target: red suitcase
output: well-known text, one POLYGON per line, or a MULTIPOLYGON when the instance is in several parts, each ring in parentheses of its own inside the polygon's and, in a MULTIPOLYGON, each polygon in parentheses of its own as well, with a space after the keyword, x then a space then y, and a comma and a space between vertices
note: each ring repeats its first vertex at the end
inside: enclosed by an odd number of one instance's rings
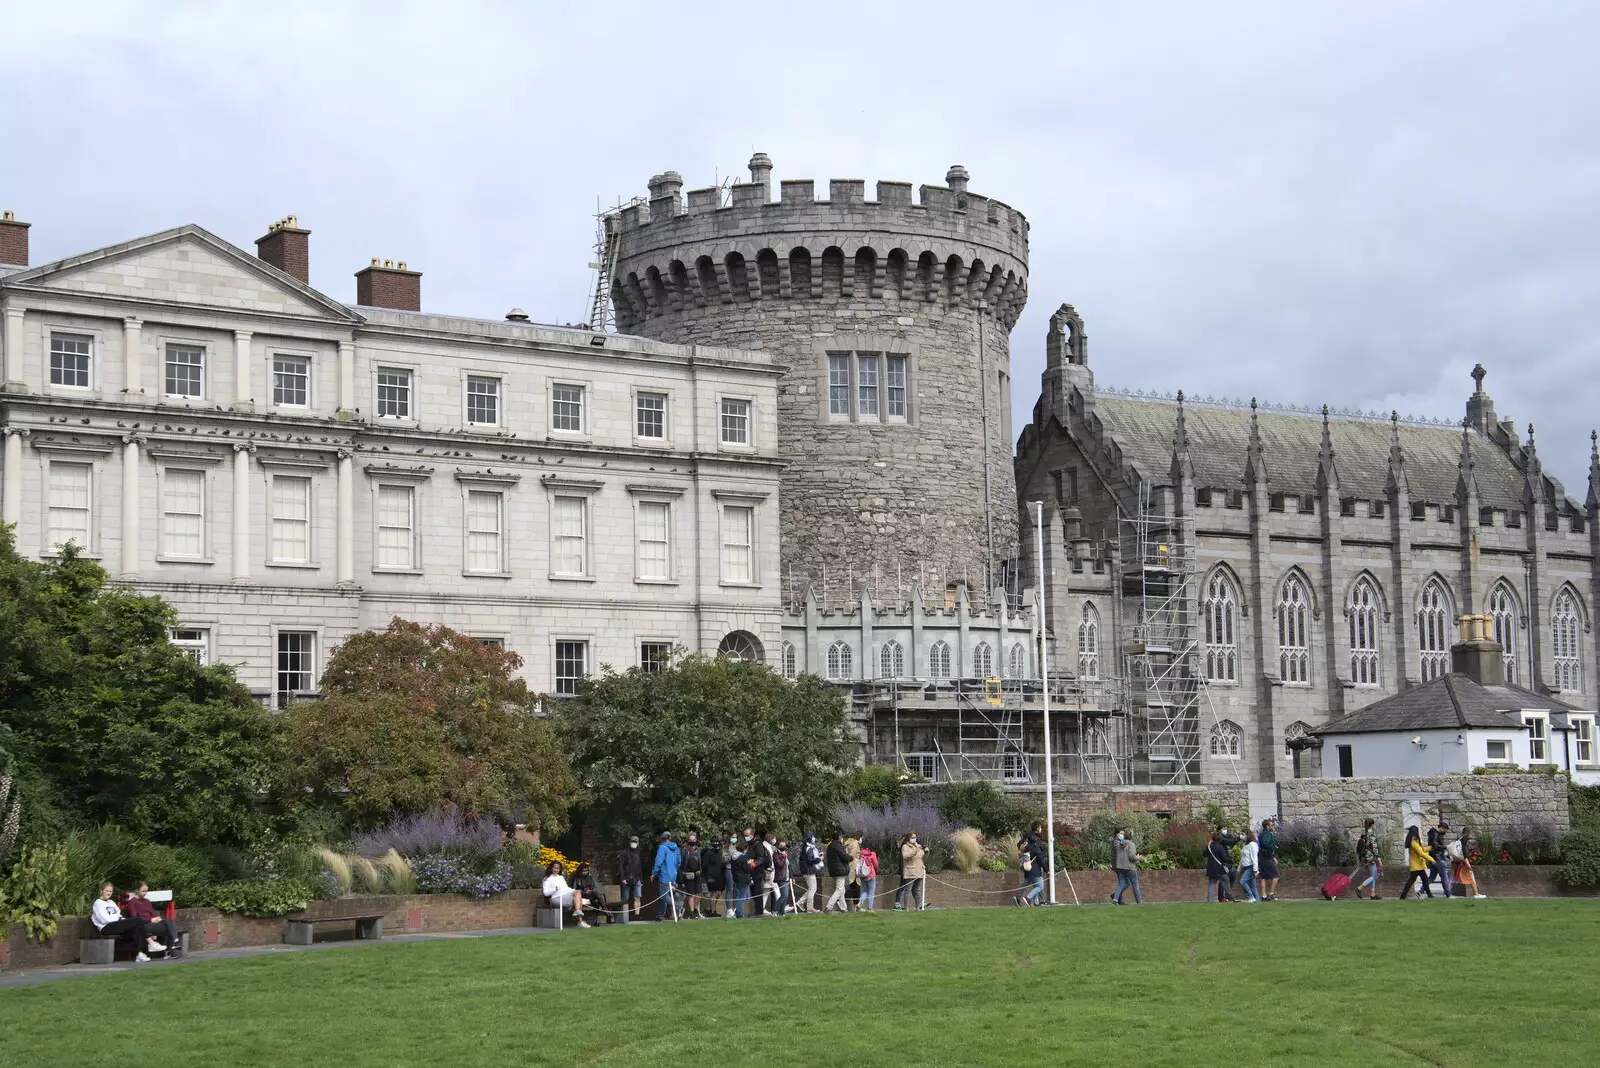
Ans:
POLYGON ((1321 892, 1324 898, 1331 901, 1336 899, 1349 888, 1351 881, 1350 877, 1342 873, 1335 873, 1322 885, 1321 892))

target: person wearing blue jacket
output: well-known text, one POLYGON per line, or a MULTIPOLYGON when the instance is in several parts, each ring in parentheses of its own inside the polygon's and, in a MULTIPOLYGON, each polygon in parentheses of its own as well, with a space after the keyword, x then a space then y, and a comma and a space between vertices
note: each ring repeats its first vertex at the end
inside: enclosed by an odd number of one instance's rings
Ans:
POLYGON ((675 887, 681 860, 680 850, 672 840, 671 832, 663 830, 652 868, 652 876, 657 880, 659 889, 658 920, 677 919, 678 911, 675 895, 675 887))

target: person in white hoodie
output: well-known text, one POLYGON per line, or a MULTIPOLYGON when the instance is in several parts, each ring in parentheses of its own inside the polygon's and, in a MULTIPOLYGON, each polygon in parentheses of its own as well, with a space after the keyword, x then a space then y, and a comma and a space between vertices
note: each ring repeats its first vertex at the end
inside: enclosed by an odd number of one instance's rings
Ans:
POLYGON ((149 936, 145 924, 137 919, 125 918, 113 899, 114 889, 110 882, 102 885, 99 897, 93 904, 91 911, 91 919, 99 935, 130 942, 135 950, 135 960, 143 962, 149 961, 148 952, 163 952, 167 947, 149 936))
POLYGON ((547 868, 547 874, 542 886, 542 891, 550 906, 559 909, 572 911, 578 927, 587 928, 591 927, 584 919, 582 897, 567 883, 562 872, 562 865, 558 862, 552 862, 547 868))
POLYGON ((1257 885, 1257 877, 1259 873, 1259 847, 1254 832, 1247 829, 1244 834, 1238 865, 1238 880, 1240 889, 1246 893, 1246 902, 1255 903, 1260 901, 1260 895, 1257 885))

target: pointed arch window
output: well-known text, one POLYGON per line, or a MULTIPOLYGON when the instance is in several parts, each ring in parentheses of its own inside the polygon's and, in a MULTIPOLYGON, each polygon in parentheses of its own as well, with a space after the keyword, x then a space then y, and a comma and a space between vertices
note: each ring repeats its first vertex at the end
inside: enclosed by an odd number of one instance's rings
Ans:
POLYGON ((1213 573, 1207 584, 1203 604, 1206 677, 1213 682, 1236 683, 1238 676, 1238 655, 1236 635, 1236 623, 1238 612, 1238 596, 1236 587, 1228 575, 1220 570, 1213 573))
POLYGON ((1378 633, 1379 595, 1371 579, 1364 577, 1358 580, 1352 591, 1347 611, 1350 643, 1350 672, 1356 686, 1377 686, 1381 684, 1381 658, 1378 633))
POLYGON ((1027 671, 1026 660, 1026 651, 1024 645, 1020 642, 1012 644, 1009 655, 1008 672, 1009 677, 1019 679, 1024 677, 1027 671))
POLYGON ((1079 643, 1079 657, 1078 674, 1080 679, 1097 681, 1100 677, 1099 614, 1092 602, 1083 605, 1078 633, 1079 643))
POLYGON ((781 648, 781 668, 784 678, 793 679, 797 676, 797 655, 795 646, 791 642, 784 641, 781 648))
POLYGON ((1421 592, 1417 617, 1421 680, 1425 682, 1439 678, 1450 671, 1451 617, 1450 594, 1442 581, 1436 577, 1428 581, 1421 592))
POLYGON ((1555 688, 1562 692, 1580 692, 1583 688, 1581 653, 1581 614, 1576 595, 1569 589, 1563 589, 1557 598, 1552 616, 1551 629, 1555 688))
POLYGON ((974 670, 974 677, 982 679, 990 678, 993 674, 993 649, 986 641, 980 641, 975 647, 973 652, 974 670))
POLYGON ((1303 579, 1297 574, 1291 574, 1282 584, 1276 608, 1280 679, 1284 684, 1305 685, 1310 684, 1310 663, 1308 629, 1310 597, 1303 579))
POLYGON ((827 674, 829 680, 838 681, 853 679, 853 659, 851 647, 841 639, 831 644, 827 652, 827 674))
POLYGON ((929 651, 929 674, 932 679, 949 679, 951 672, 951 655, 949 645, 942 640, 935 642, 929 651))
POLYGON ((896 640, 889 640, 884 643, 880 650, 880 677, 893 679, 905 677, 904 664, 904 649, 896 640))
POLYGON ((1492 622, 1494 639, 1500 646, 1503 652, 1505 681, 1511 684, 1517 684, 1517 642, 1518 614, 1515 595, 1509 586, 1502 582, 1494 586, 1489 598, 1488 607, 1492 622))
POLYGON ((1222 720, 1210 727, 1208 749, 1210 757, 1218 759, 1237 759, 1242 755, 1243 729, 1231 720, 1222 720))

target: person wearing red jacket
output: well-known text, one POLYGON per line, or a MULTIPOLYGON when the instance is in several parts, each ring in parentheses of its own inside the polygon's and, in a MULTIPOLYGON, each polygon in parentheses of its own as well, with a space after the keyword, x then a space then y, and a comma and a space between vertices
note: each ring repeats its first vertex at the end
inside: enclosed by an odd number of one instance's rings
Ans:
POLYGON ((173 920, 157 915, 154 904, 148 900, 149 887, 146 882, 141 881, 126 903, 126 912, 129 917, 141 921, 151 936, 167 947, 166 956, 170 959, 182 956, 181 940, 173 920))

